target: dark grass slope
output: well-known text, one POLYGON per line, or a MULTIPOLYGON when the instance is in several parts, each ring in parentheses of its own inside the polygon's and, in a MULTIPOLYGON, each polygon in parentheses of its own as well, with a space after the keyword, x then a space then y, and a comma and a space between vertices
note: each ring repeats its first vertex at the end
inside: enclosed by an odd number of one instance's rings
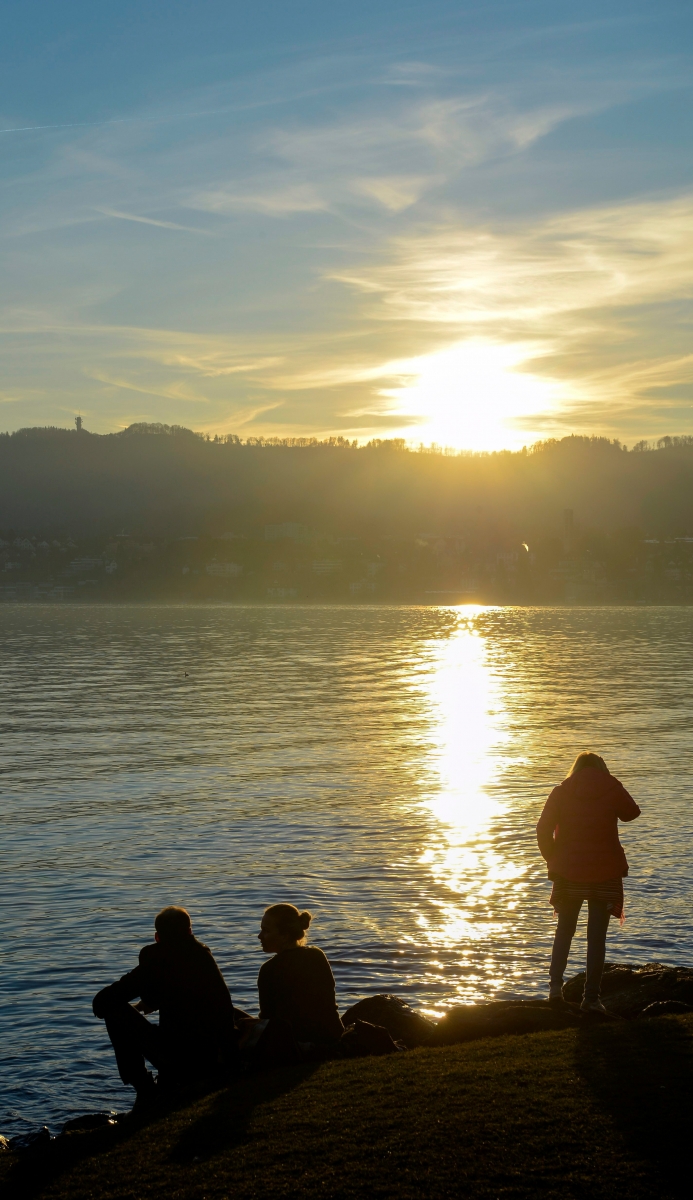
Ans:
POLYGON ((149 1125, 132 1118, 118 1127, 66 1137, 21 1161, 6 1153, 0 1160, 0 1184, 5 1200, 31 1200, 48 1197, 76 1200, 209 1200, 281 1197, 396 1197, 405 1200, 444 1197, 603 1198, 690 1197, 693 1103, 693 1016, 666 1016, 657 1019, 615 1022, 556 1032, 489 1039, 438 1049, 420 1049, 387 1058, 342 1061, 311 1068, 294 1068, 259 1076, 152 1118, 149 1125))

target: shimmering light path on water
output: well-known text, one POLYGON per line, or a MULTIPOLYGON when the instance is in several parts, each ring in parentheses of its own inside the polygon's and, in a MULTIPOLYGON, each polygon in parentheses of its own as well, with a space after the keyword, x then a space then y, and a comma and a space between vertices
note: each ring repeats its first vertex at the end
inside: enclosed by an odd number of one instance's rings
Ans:
MULTIPOLYGON (((264 905, 292 900, 315 913, 314 936, 333 962, 341 1004, 388 989, 431 1012, 458 1000, 543 992, 553 923, 533 828, 546 795, 581 748, 596 747, 641 803, 645 816, 622 832, 631 866, 625 928, 610 934, 610 958, 693 962, 691 765, 693 702, 693 608, 517 609, 378 607, 5 607, 0 612, 2 809, 1 1133, 45 1121, 54 1129, 77 1111, 128 1104, 130 1092, 120 1086, 102 1025, 90 1015, 94 991, 135 965, 138 947, 151 939, 153 914, 166 903, 184 903, 193 914, 196 933, 214 950, 238 1004, 256 1009, 255 978, 262 959, 255 937, 264 905)), ((584 944, 577 943, 571 965, 579 970, 584 944)))

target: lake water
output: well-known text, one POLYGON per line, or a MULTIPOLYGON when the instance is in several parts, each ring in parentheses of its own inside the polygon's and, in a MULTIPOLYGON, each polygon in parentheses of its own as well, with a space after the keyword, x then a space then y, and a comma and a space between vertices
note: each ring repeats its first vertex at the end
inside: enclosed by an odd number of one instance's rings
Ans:
MULTIPOLYGON (((236 1003, 256 1012, 255 979, 263 958, 255 936, 264 906, 285 899, 314 912, 311 935, 333 962, 341 1007, 372 992, 393 991, 431 1014, 462 1000, 544 993, 554 918, 533 830, 547 793, 566 773, 577 750, 596 748, 641 804, 643 817, 622 832, 630 865, 624 929, 612 928, 607 957, 624 961, 693 962, 691 757, 693 752, 693 608, 637 608, 11 606, 0 608, 0 723, 2 846, 0 1025, 0 1132, 8 1134, 45 1121, 55 1132, 70 1115, 103 1107, 128 1108, 133 1094, 120 1084, 102 1023, 90 1014, 93 993, 135 965, 139 946, 152 940, 153 916, 166 903, 184 904, 222 967, 236 1003)), ((568 970, 581 969, 583 925, 568 970)))

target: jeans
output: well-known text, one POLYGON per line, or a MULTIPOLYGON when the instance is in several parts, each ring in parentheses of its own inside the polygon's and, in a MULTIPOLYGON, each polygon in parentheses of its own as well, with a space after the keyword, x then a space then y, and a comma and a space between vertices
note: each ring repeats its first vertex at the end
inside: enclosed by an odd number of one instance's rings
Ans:
POLYGON ((129 1003, 124 1002, 110 1007, 105 1018, 106 1028, 112 1043, 120 1076, 123 1083, 133 1085, 138 1091, 147 1081, 148 1075, 145 1058, 157 1069, 164 1067, 166 1057, 162 1044, 161 1033, 159 1026, 150 1022, 129 1003))
POLYGON ((112 1043, 121 1080, 138 1090, 147 1084, 148 1076, 145 1059, 159 1071, 159 1079, 167 1083, 186 1083, 212 1075, 220 1069, 221 1061, 219 1047, 214 1041, 207 1041, 202 1037, 196 1041, 186 1040, 174 1045, 163 1035, 159 1025, 152 1023, 129 1003, 121 1002, 110 1006, 105 1014, 106 1028, 112 1043))
MULTIPOLYGON (((587 949, 586 976, 584 994, 585 1000, 597 1000, 599 996, 605 957, 606 937, 610 914, 606 902, 589 899, 588 904, 587 949)), ((563 911, 559 913, 552 954, 550 972, 550 982, 555 983, 562 983, 574 934, 582 904, 582 900, 563 907, 563 911)))

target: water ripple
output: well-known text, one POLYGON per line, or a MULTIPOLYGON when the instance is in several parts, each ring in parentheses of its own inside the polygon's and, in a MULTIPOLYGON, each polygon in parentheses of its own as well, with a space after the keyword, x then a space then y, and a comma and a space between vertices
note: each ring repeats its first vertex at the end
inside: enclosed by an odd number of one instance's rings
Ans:
POLYGON ((376 990, 394 990, 432 1013, 457 1000, 543 991, 553 927, 543 866, 537 854, 533 827, 549 788, 563 776, 577 749, 597 747, 643 806, 644 817, 623 835, 631 865, 625 928, 611 933, 611 957, 691 962, 693 938, 690 898, 690 728, 693 711, 693 610, 686 608, 541 609, 374 607, 5 607, 1 610, 0 801, 3 823, 1 1018, 3 1133, 45 1120, 54 1127, 81 1110, 127 1104, 101 1024, 90 1015, 93 992, 134 965, 138 946, 151 939, 153 915, 166 903, 184 903, 221 965, 238 1004, 255 1009, 258 920, 265 904, 288 898, 315 912, 315 938, 333 961, 341 1005, 376 990))

